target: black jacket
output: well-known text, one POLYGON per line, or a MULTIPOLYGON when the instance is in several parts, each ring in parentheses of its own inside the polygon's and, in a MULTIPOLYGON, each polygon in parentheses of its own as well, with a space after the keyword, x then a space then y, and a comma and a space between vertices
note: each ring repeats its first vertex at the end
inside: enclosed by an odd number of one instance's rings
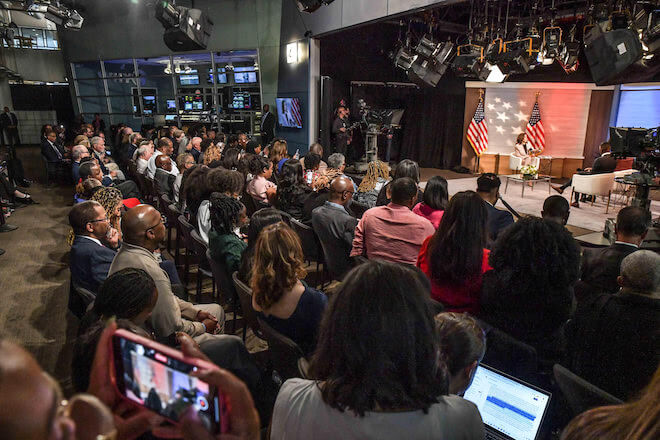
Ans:
POLYGON ((617 164, 617 160, 610 155, 605 155, 595 159, 591 172, 592 174, 609 173, 613 172, 616 168, 617 164))
POLYGON ((269 111, 265 116, 262 123, 261 130, 262 145, 265 146, 269 144, 275 136, 274 130, 275 128, 275 119, 274 115, 269 111))
POLYGON ((619 289, 617 278, 619 276, 621 263, 624 258, 637 250, 636 247, 624 244, 618 244, 616 243, 608 247, 597 249, 586 249, 583 251, 581 267, 581 281, 576 288, 576 295, 580 300, 594 294, 607 293, 616 293, 619 289))
POLYGON ((41 144, 41 154, 46 158, 47 162, 52 163, 59 163, 63 161, 63 157, 64 153, 57 145, 58 144, 51 145, 47 139, 44 139, 41 144), (60 153, 58 156, 58 152, 60 153))
POLYGON ((566 333, 568 342, 569 368, 575 373, 602 389, 623 400, 634 397, 650 380, 660 362, 660 299, 622 291, 616 294, 601 294, 587 303, 580 305, 573 320, 567 326, 566 333))
POLYGON ((359 221, 352 216, 344 209, 327 202, 325 204, 313 210, 312 215, 312 222, 313 228, 321 243, 330 273, 334 279, 342 279, 343 275, 351 269, 353 265, 350 256, 355 229, 359 221))
POLYGON ((116 251, 81 236, 76 236, 70 252, 70 268, 72 277, 75 283, 84 288, 92 292, 97 293, 102 282, 107 278, 110 266, 116 254, 116 251))
POLYGON ((489 240, 491 243, 495 241, 502 230, 514 223, 512 214, 508 211, 498 209, 484 200, 488 211, 488 217, 487 224, 489 240))

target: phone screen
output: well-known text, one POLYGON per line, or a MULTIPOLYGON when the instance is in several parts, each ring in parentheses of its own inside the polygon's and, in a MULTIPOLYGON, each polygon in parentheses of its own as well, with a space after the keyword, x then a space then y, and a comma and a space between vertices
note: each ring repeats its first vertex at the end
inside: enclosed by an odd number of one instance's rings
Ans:
POLYGON ((199 417, 210 431, 216 433, 220 432, 221 412, 225 409, 215 389, 189 373, 197 370, 196 366, 172 358, 152 348, 131 340, 115 335, 113 339, 115 358, 115 367, 117 386, 123 395, 134 402, 151 410, 176 423, 191 405, 198 413, 199 417))

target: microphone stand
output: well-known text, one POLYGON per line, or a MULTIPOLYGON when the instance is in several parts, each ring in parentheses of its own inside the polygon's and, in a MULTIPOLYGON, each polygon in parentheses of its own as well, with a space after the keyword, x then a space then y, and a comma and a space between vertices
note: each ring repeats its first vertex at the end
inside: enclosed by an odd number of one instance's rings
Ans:
POLYGON ((518 213, 500 196, 498 196, 498 200, 500 200, 507 210, 511 212, 517 219, 521 219, 522 218, 520 214, 518 213))

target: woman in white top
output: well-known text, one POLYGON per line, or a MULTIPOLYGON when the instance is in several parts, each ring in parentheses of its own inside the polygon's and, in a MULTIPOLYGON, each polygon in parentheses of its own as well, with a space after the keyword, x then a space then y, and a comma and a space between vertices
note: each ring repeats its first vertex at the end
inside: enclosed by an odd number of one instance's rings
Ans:
POLYGON ((530 165, 533 161, 533 157, 529 154, 532 149, 527 142, 527 138, 525 133, 520 133, 517 137, 516 143, 513 154, 514 156, 522 158, 522 166, 530 165))
POLYGON ((419 273, 413 268, 377 260, 358 266, 348 273, 338 291, 333 295, 322 319, 317 346, 311 361, 309 373, 316 380, 292 379, 285 382, 279 392, 272 417, 271 436, 272 440, 289 439, 412 439, 483 439, 486 434, 477 406, 457 396, 447 394, 448 374, 436 341, 431 311, 428 302, 429 294, 419 273))

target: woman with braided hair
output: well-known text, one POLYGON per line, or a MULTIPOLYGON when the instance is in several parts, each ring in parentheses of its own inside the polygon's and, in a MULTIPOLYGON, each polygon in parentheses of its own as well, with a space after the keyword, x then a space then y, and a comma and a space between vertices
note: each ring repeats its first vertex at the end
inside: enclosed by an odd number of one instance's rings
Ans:
POLYGON ((389 174, 390 170, 387 164, 376 159, 368 164, 367 172, 354 196, 355 200, 371 208, 377 205, 376 203, 378 195, 383 186, 389 181, 389 174))
POLYGON ((247 245, 237 234, 236 230, 247 222, 246 209, 244 205, 238 200, 221 193, 215 192, 210 196, 211 230, 209 233, 209 248, 212 258, 225 266, 226 270, 230 274, 238 270, 240 264, 241 256, 247 245))
POLYGON ((119 232, 119 238, 121 241, 121 219, 123 203, 122 204, 123 199, 121 191, 113 187, 101 187, 92 195, 91 200, 95 201, 102 205, 107 215, 111 226, 119 232))

